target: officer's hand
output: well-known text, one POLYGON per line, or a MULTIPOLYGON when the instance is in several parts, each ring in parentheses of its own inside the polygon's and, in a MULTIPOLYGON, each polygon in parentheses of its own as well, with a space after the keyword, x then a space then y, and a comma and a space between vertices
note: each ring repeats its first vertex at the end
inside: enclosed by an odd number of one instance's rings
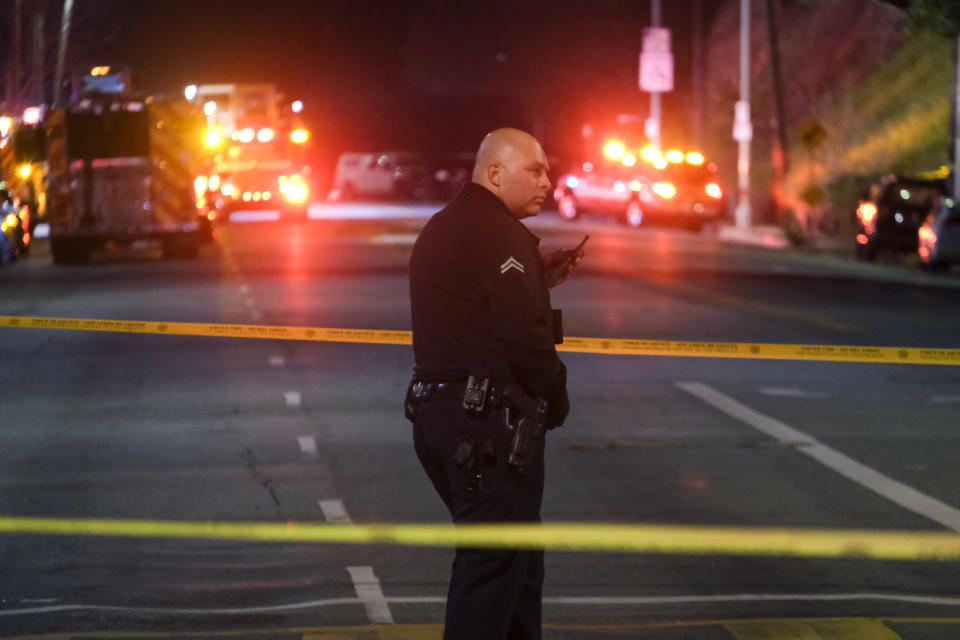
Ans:
POLYGON ((547 287, 552 288, 561 284, 565 281, 570 273, 584 257, 585 253, 583 249, 578 251, 565 249, 561 249, 542 256, 545 270, 547 287))

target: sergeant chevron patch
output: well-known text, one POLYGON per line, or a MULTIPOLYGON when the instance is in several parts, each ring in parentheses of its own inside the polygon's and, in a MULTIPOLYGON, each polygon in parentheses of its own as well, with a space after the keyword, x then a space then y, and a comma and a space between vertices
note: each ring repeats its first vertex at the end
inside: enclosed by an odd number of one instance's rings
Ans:
POLYGON ((511 269, 516 269, 522 273, 525 273, 525 269, 523 265, 518 260, 511 256, 500 266, 501 273, 502 275, 511 269))

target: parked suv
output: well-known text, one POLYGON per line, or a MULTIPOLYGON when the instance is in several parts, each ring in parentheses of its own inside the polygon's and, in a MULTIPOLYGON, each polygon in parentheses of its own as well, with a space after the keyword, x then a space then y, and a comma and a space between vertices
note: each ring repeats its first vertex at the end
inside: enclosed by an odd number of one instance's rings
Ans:
POLYGON ((333 188, 329 199, 346 201, 356 199, 390 200, 394 199, 409 200, 422 200, 428 197, 433 188, 433 176, 428 158, 423 154, 415 152, 388 151, 371 153, 344 153, 339 157, 335 172, 333 188))
POLYGON ((918 231, 930 213, 938 211, 947 192, 946 182, 942 180, 930 180, 899 177, 892 175, 884 178, 870 188, 869 197, 858 204, 857 215, 859 228, 856 238, 856 254, 858 258, 871 261, 876 259, 879 251, 884 250, 900 254, 914 253, 918 251, 918 231))

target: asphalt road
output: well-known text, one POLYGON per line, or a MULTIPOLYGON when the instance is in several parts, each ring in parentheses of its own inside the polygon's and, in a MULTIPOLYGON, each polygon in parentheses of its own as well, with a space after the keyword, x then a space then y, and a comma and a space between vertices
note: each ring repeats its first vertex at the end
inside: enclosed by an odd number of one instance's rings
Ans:
MULTIPOLYGON (((0 341, 0 516, 287 522, 447 522, 446 513, 418 464, 400 405, 413 360, 407 347, 1 328, 0 341)), ((549 436, 544 520, 926 531, 960 531, 960 367, 566 354, 572 409, 566 425, 549 436), (777 438, 767 420, 795 430, 777 438)), ((0 636, 125 632, 122 636, 242 633, 230 637, 438 638, 452 550, 437 549, 1 534, 0 544, 0 636)), ((581 269, 553 294, 554 305, 564 309, 567 335, 680 340, 939 347, 960 348, 960 278, 824 256, 725 244, 709 233, 651 229, 633 230, 595 221, 565 224, 546 214, 531 222, 545 250, 574 245, 585 232, 592 236, 581 269)), ((305 223, 251 222, 225 225, 197 260, 164 260, 150 246, 95 255, 89 265, 55 265, 43 251, 0 272, 0 314, 8 315, 392 329, 410 329, 405 262, 425 211, 403 209, 391 220, 344 208, 305 223)), ((960 629, 960 564, 932 562, 557 552, 547 555, 546 638, 954 638, 960 629)))

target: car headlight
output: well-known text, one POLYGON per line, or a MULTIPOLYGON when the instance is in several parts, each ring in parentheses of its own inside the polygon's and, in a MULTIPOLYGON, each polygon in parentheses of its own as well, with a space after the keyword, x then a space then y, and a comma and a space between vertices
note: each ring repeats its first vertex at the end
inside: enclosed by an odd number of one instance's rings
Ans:
POLYGON ((308 196, 308 190, 305 184, 299 183, 288 183, 285 187, 282 192, 285 198, 292 203, 302 203, 306 201, 308 196))

